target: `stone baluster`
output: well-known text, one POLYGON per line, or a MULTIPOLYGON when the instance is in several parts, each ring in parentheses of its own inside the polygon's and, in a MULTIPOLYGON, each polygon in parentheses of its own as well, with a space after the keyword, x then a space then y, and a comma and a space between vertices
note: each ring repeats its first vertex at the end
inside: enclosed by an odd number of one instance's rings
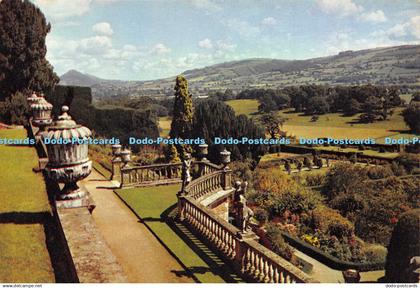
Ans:
POLYGON ((121 167, 122 163, 121 154, 120 156, 122 146, 119 144, 114 144, 116 145, 112 145, 112 153, 113 157, 111 161, 112 167, 111 180, 119 180, 121 177, 121 167))

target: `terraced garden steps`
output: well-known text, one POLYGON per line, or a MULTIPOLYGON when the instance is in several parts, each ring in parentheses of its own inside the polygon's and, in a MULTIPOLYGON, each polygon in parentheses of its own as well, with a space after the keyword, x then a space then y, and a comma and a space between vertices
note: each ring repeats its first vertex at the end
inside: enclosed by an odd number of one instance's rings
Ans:
POLYGON ((243 281, 226 263, 211 250, 185 226, 181 223, 172 221, 176 214, 176 193, 179 191, 180 185, 167 185, 169 186, 147 187, 118 190, 114 191, 130 208, 175 258, 182 264, 186 271, 185 272, 191 275, 197 282, 208 283, 235 283, 243 281))

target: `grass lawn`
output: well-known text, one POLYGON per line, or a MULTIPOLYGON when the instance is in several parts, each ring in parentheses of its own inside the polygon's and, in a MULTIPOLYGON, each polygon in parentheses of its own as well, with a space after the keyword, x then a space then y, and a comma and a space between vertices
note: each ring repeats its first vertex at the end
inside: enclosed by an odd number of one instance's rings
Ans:
POLYGON ((107 179, 110 179, 111 175, 111 171, 110 171, 103 166, 99 163, 95 161, 93 161, 92 164, 93 168, 97 171, 107 179))
POLYGON ((319 115, 318 121, 314 122, 310 121, 312 116, 303 115, 302 113, 294 113, 292 109, 288 109, 278 112, 282 117, 287 118, 284 128, 291 136, 310 138, 330 137, 331 138, 371 138, 378 139, 378 143, 383 143, 385 137, 393 136, 402 137, 411 137, 411 134, 405 134, 408 130, 401 114, 402 108, 396 108, 394 113, 387 121, 379 121, 372 123, 357 123, 359 115, 348 117, 343 116, 338 113, 332 113, 324 115, 319 115))
POLYGON ((259 101, 254 99, 241 99, 237 100, 231 100, 224 102, 228 105, 231 106, 234 110, 236 115, 240 115, 243 114, 247 116, 250 116, 258 111, 259 101))
POLYGON ((159 117, 159 121, 158 121, 160 129, 161 129, 160 134, 161 137, 167 137, 169 134, 171 126, 171 117, 167 116, 168 117, 159 117))
MULTIPOLYGON (((27 217, 35 217, 44 213, 50 213, 50 208, 45 185, 41 173, 35 174, 31 169, 38 166, 36 151, 33 147, 0 145, 0 161, 4 166, 0 171, 0 216, 5 215, 14 218, 13 214, 8 213, 18 212, 17 217, 21 214, 23 221, 27 217), (23 213, 34 213, 34 215, 28 214, 23 213)), ((56 282, 47 249, 43 225, 38 223, 28 224, 0 223, 0 282, 40 282, 47 283, 56 282)), ((26 137, 26 130, 17 130, 0 130, 0 138, 19 139, 26 137)))
POLYGON ((207 283, 221 283, 225 282, 223 278, 217 274, 221 271, 215 271, 214 267, 210 267, 203 259, 199 257, 193 249, 189 247, 185 241, 164 221, 162 221, 162 213, 168 213, 170 209, 168 209, 177 203, 176 193, 180 190, 180 185, 171 185, 169 186, 163 186, 139 188, 115 190, 116 192, 157 236, 182 263, 192 271, 195 276, 200 282, 207 283))
MULTIPOLYGON (((36 174, 31 169, 38 166, 38 160, 35 148, 23 146, 14 146, 0 145, 0 163, 5 166, 0 170, 0 213, 7 212, 41 212, 50 211, 45 184, 41 173, 36 174)), ((0 138, 5 138, 20 139, 26 137, 26 130, 0 130, 0 138)))
POLYGON ((42 224, 0 224, 0 282, 7 283, 54 283, 55 279, 49 256, 45 243, 45 236, 42 224))

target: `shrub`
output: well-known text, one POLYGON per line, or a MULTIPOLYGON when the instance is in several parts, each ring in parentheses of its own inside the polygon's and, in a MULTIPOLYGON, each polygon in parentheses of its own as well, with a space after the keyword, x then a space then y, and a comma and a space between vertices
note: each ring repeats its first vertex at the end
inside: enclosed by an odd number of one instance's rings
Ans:
POLYGON ((321 233, 330 235, 331 236, 335 236, 340 239, 344 237, 349 236, 353 234, 354 228, 353 224, 348 220, 342 216, 340 214, 338 211, 324 206, 316 207, 312 213, 312 220, 313 228, 320 231, 321 233))
POLYGON ((264 209, 260 208, 256 208, 254 211, 255 217, 260 223, 264 223, 268 220, 269 216, 268 212, 264 209))
POLYGON ((267 169, 257 169, 254 176, 254 188, 258 193, 254 199, 255 203, 262 208, 270 211, 271 215, 281 216, 287 210, 293 213, 298 214, 311 211, 322 202, 322 198, 317 192, 308 190, 283 172, 275 168, 269 168, 267 169))
POLYGON ((381 179, 389 177, 394 176, 393 172, 390 166, 388 165, 386 166, 375 166, 368 168, 367 174, 370 179, 381 179))
POLYGON ((29 113, 29 108, 27 104, 25 94, 18 92, 9 97, 8 96, 4 102, 0 102, 0 120, 8 124, 22 125, 26 125, 29 113))
POLYGON ((330 202, 331 207, 340 211, 340 214, 351 219, 355 217, 352 217, 357 213, 362 210, 366 207, 366 203, 364 198, 359 195, 355 194, 349 194, 341 193, 330 202))
POLYGON ((280 228, 273 224, 269 224, 266 228, 266 235, 268 239, 269 240, 273 251, 284 258, 289 261, 296 262, 294 261, 293 260, 294 256, 294 252, 293 248, 289 245, 287 244, 282 235, 282 232, 280 228))
POLYGON ((305 182, 307 186, 319 186, 323 185, 323 184, 325 180, 325 175, 321 174, 310 174, 305 177, 305 182))
POLYGON ((408 268, 410 259, 415 256, 419 256, 420 246, 420 209, 413 209, 401 215, 392 233, 391 239, 388 248, 388 254, 386 258, 386 268, 385 277, 387 282, 392 283, 409 283, 409 272, 405 270, 408 268))
POLYGON ((364 254, 366 258, 367 262, 374 263, 384 263, 386 258, 387 253, 387 249, 383 246, 378 244, 366 244, 366 245, 363 250, 364 254))
POLYGON ((337 163, 330 169, 326 175, 325 184, 321 192, 329 199, 332 199, 340 193, 352 193, 356 191, 364 190, 365 186, 363 183, 363 181, 368 179, 366 172, 363 168, 347 163, 337 163))

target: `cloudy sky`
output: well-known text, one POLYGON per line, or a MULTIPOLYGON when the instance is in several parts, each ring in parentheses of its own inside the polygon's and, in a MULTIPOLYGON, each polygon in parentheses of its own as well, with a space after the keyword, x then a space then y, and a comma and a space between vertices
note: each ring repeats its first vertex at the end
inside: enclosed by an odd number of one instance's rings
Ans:
POLYGON ((160 78, 176 75, 188 69, 197 68, 227 61, 256 57, 261 58, 302 59, 334 54, 343 50, 367 48, 420 43, 420 0, 223 0, 32 0, 40 7, 52 25, 52 30, 47 39, 48 58, 60 75, 72 68, 107 79, 144 80, 160 78))

